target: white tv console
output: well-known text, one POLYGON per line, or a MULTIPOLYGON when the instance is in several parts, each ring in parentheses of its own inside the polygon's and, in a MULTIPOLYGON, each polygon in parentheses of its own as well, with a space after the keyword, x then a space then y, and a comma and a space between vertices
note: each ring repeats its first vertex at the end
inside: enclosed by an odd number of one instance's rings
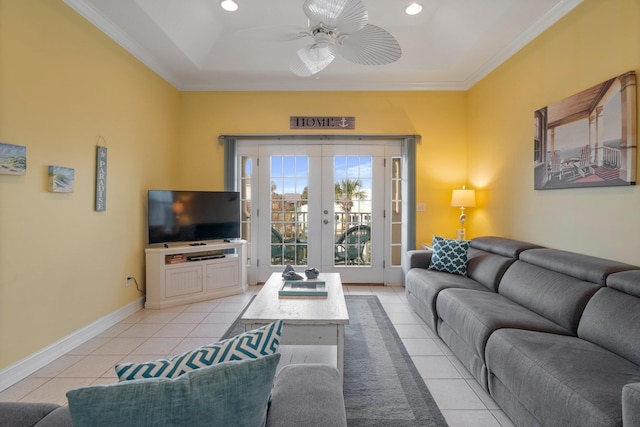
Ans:
POLYGON ((153 247, 145 249, 146 263, 146 297, 145 308, 152 309, 159 309, 242 293, 247 289, 246 256, 246 240, 235 240, 230 242, 218 242, 196 245, 184 245, 164 247, 153 247))

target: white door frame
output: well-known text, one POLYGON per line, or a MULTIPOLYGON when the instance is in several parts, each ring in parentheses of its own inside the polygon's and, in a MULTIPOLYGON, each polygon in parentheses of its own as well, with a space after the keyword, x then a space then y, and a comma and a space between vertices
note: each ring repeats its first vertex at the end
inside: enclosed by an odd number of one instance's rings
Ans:
MULTIPOLYGON (((379 260, 371 269, 381 269, 375 274, 371 275, 362 273, 353 280, 342 280, 346 283, 382 283, 390 285, 397 285, 401 283, 401 266, 391 264, 391 233, 390 216, 384 212, 391 207, 391 169, 389 160, 393 157, 400 157, 401 145, 400 140, 374 138, 369 141, 365 138, 356 145, 350 140, 327 140, 319 137, 318 139, 308 138, 290 143, 277 139, 271 140, 267 138, 244 140, 238 137, 237 155, 238 163, 243 157, 251 157, 254 168, 251 179, 251 188, 260 189, 251 193, 251 218, 259 218, 260 206, 269 206, 270 180, 260 180, 258 170, 270 166, 264 153, 274 153, 274 146, 286 147, 285 155, 309 152, 310 146, 322 145, 325 154, 341 150, 349 155, 364 152, 358 146, 377 146, 382 148, 376 155, 384 165, 383 172, 384 197, 374 197, 375 208, 381 211, 383 227, 374 227, 373 235, 380 244, 372 255, 372 260, 379 260), (260 199, 260 193, 268 195, 260 199)), ((257 237, 250 246, 248 273, 249 283, 257 283, 265 281, 269 273, 282 271, 282 266, 270 267, 270 244, 256 244, 261 241, 270 242, 270 227, 260 227, 260 220, 253 220, 250 225, 250 234, 257 237)), ((327 201, 318 198, 309 200, 309 211, 322 212, 327 201)), ((322 235, 322 219, 315 221, 309 221, 309 236, 322 235)), ((320 265, 321 272, 335 268, 325 260, 309 259, 309 266, 320 265)), ((325 246, 321 252, 333 253, 333 249, 329 250, 326 245, 334 243, 330 239, 324 238, 325 246)), ((334 271, 340 272, 345 266, 338 266, 334 271)), ((311 188, 311 180, 321 179, 315 176, 309 178, 311 188)), ((268 218, 270 211, 260 213, 268 218)), ((364 269, 369 267, 354 267, 364 269)))

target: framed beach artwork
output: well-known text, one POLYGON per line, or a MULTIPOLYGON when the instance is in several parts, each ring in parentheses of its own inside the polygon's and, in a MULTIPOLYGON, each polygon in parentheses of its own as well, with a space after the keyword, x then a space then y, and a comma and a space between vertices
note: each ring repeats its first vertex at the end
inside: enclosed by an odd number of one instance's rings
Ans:
POLYGON ((0 143, 0 174, 11 175, 26 175, 26 146, 23 146, 5 143, 0 143))
POLYGON ((637 137, 636 92, 636 75, 633 70, 601 83, 565 99, 535 111, 534 116, 534 189, 539 190, 567 188, 621 186, 636 185, 637 137))
POLYGON ((49 190, 51 192, 57 192, 66 193, 73 192, 74 187, 75 175, 74 169, 60 166, 48 166, 49 190))

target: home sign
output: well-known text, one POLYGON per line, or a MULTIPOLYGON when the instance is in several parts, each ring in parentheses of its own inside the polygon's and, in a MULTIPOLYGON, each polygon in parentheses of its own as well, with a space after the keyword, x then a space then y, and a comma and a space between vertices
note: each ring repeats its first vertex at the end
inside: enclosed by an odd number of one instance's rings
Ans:
POLYGON ((290 116, 290 129, 355 129, 355 117, 311 116, 290 116))

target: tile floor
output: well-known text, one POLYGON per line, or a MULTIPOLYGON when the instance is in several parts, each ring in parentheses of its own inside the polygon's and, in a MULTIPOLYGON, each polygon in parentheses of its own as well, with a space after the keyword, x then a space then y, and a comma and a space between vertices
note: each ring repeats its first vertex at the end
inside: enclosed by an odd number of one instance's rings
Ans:
MULTIPOLYGON (((0 401, 51 402, 66 404, 65 394, 69 389, 96 384, 110 384, 118 381, 113 366, 120 361, 141 362, 179 353, 217 340, 225 332, 259 287, 251 286, 245 294, 160 310, 141 310, 14 385, 0 393, 0 401)), ((377 295, 394 325, 406 348, 450 426, 455 427, 504 427, 513 425, 492 399, 479 385, 440 339, 409 309, 403 287, 363 286, 345 286, 345 295, 377 295)), ((335 351, 325 347, 323 351, 306 349, 301 346, 281 346, 282 364, 312 362, 335 363, 335 351)))

